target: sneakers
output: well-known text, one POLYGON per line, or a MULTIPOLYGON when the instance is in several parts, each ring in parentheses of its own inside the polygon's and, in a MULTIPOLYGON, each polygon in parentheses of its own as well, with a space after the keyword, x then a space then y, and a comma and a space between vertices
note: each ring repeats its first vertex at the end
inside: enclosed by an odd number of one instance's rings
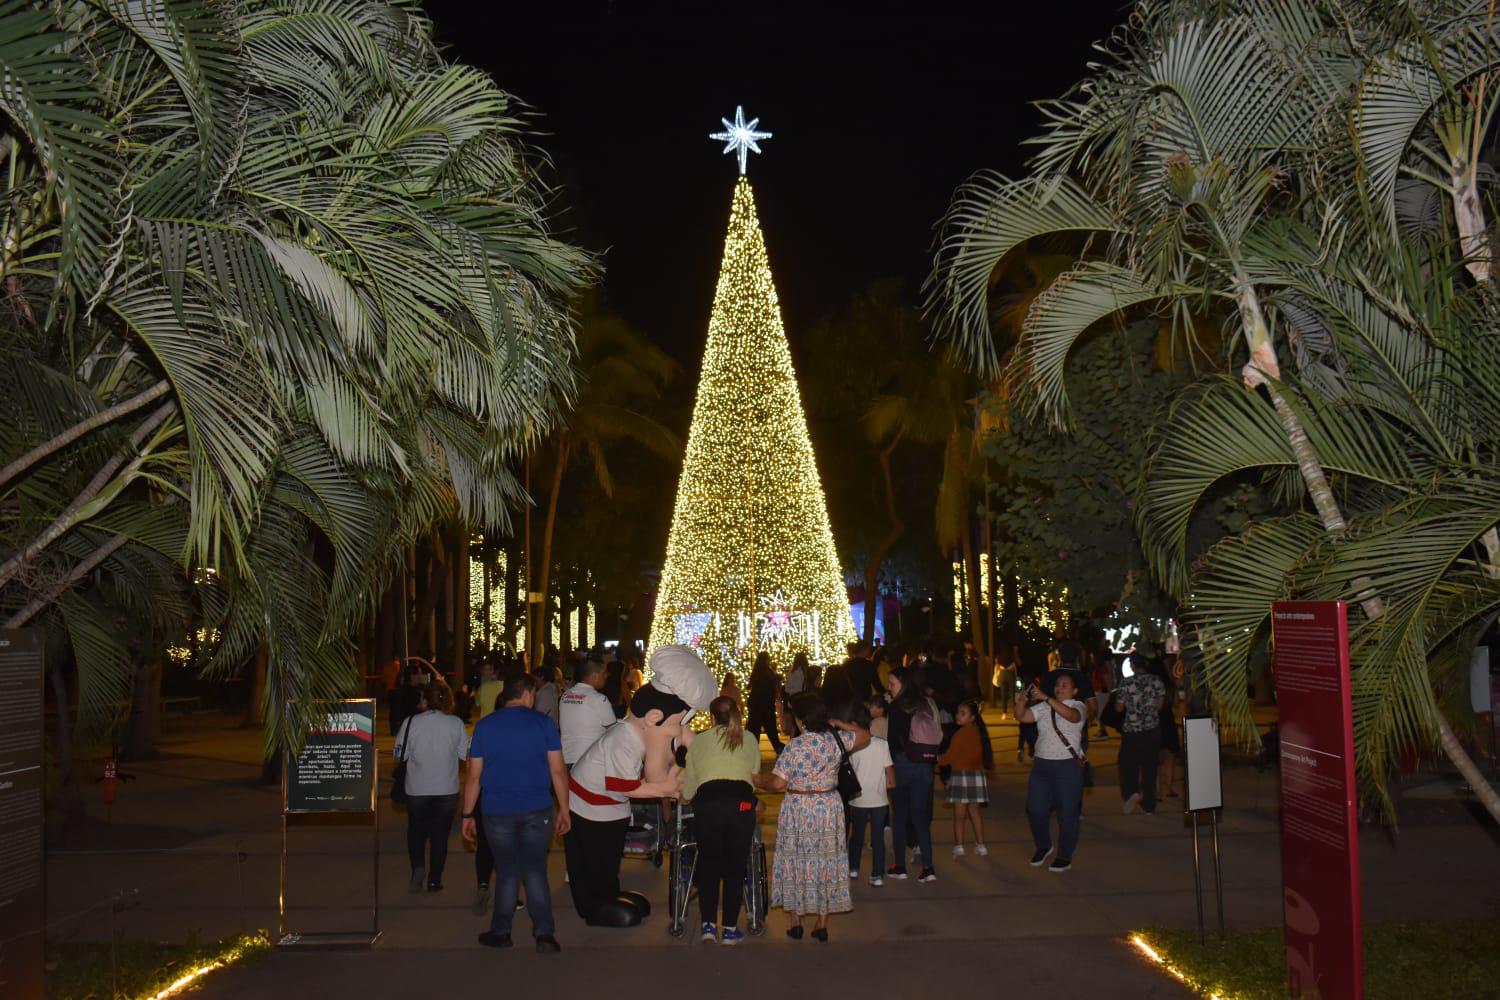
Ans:
POLYGON ((512 938, 510 934, 501 934, 488 931, 478 934, 478 943, 483 946, 493 948, 512 948, 512 938))
POLYGON ((896 880, 905 880, 908 876, 906 868, 898 865, 892 865, 887 872, 887 877, 896 880))
POLYGON ((700 933, 700 941, 714 944, 717 940, 718 934, 718 929, 716 924, 712 922, 705 922, 701 924, 700 933))
POLYGON ((724 927, 722 934, 722 944, 725 946, 732 946, 743 942, 745 937, 745 933, 736 927, 724 927))
POLYGON ((491 901, 491 891, 489 885, 481 883, 477 888, 474 901, 471 908, 472 913, 477 916, 482 916, 488 911, 491 901))
POLYGON ((554 936, 550 935, 540 935, 535 938, 535 949, 538 954, 555 954, 561 951, 560 945, 554 936))
POLYGON ((1049 848, 1044 850, 1037 850, 1032 856, 1029 863, 1033 867, 1039 867, 1043 865, 1053 853, 1054 848, 1049 848))
POLYGON ((961 844, 955 844, 952 850, 952 858, 957 859, 964 857, 966 853, 964 846, 961 844))
POLYGON ((975 845, 975 853, 981 857, 985 857, 989 854, 986 844, 980 843, 975 845))
POLYGON ((850 868, 848 874, 850 880, 857 880, 859 877, 859 873, 858 869, 854 868, 850 868))
POLYGON ((882 888, 884 884, 883 878, 877 875, 875 875, 870 878, 869 883, 870 887, 875 888, 882 888))
POLYGON ((1142 797, 1139 793, 1135 793, 1125 800, 1122 812, 1127 815, 1131 814, 1136 811, 1142 797))
POLYGON ((1047 870, 1053 873, 1060 873, 1068 871, 1071 867, 1071 860, 1059 857, 1054 860, 1047 870))
POLYGON ((412 869, 408 890, 411 893, 420 893, 424 890, 426 882, 425 875, 425 870, 421 868, 412 869))
POLYGON ((924 868, 921 873, 918 880, 921 883, 932 883, 937 881, 937 877, 933 868, 924 868))

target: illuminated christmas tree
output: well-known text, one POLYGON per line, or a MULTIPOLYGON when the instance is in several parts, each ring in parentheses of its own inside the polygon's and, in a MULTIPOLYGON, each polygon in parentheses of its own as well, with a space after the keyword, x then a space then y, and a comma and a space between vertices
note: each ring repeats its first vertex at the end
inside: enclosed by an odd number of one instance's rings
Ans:
POLYGON ((805 651, 814 663, 844 658, 844 646, 855 637, 844 584, 750 185, 744 175, 746 150, 759 151, 755 141, 765 137, 738 109, 734 124, 725 121, 726 152, 739 151, 741 174, 735 187, 722 265, 709 324, 708 337, 651 634, 652 647, 674 642, 693 645, 717 673, 729 668, 745 682, 756 652, 766 650, 783 671, 797 651, 805 651))

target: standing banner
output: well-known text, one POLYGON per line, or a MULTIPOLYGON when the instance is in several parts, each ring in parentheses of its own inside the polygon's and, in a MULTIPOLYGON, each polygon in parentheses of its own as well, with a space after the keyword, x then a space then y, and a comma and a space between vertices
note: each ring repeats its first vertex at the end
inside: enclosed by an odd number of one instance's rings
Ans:
POLYGON ((44 995, 45 904, 43 850, 43 667, 40 634, 36 629, 0 630, 0 997, 40 997, 44 995))
POLYGON ((1361 894, 1347 620, 1347 605, 1343 601, 1273 602, 1273 639, 1280 740, 1281 802, 1281 848, 1288 994, 1293 998, 1357 1000, 1362 996, 1361 894))
POLYGON ((294 755, 286 753, 282 773, 281 849, 278 902, 278 946, 286 948, 368 948, 382 936, 379 926, 379 814, 377 796, 378 767, 375 741, 376 701, 371 698, 357 698, 325 703, 323 712, 310 726, 302 751, 294 755), (288 931, 286 917, 288 836, 288 817, 312 822, 318 814, 345 814, 368 813, 372 832, 372 923, 369 931, 303 933, 288 931))
POLYGON ((288 757, 285 810, 290 813, 341 812, 373 812, 376 806, 374 725, 375 721, 375 699, 351 699, 331 704, 327 713, 310 727, 303 749, 297 755, 288 757))

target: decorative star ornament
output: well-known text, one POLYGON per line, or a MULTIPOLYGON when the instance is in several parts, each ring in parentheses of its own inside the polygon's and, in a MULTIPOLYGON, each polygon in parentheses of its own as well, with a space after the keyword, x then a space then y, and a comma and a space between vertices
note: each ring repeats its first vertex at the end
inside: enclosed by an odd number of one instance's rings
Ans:
POLYGON ((756 118, 746 123, 742 106, 737 106, 734 122, 721 118, 725 131, 709 134, 711 139, 726 142, 724 153, 738 152, 740 175, 746 174, 748 152, 761 153, 758 140, 772 138, 772 133, 755 130, 760 119, 756 118))

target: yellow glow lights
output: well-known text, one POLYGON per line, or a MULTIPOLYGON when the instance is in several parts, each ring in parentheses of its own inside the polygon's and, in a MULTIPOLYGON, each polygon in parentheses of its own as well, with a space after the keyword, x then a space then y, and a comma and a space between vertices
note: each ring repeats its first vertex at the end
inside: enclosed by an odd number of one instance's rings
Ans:
POLYGON ((845 645, 856 637, 764 243, 748 181, 741 176, 735 188, 724 253, 651 634, 652 647, 675 642, 692 643, 717 674, 729 667, 744 683, 756 653, 765 649, 783 671, 797 652, 806 652, 814 663, 843 659, 845 645))
POLYGON ((157 992, 149 996, 146 1000, 162 1000, 179 995, 201 978, 209 973, 228 966, 250 955, 264 950, 270 946, 263 937, 249 937, 238 939, 215 957, 207 960, 189 970, 177 979, 157 992))
POLYGON ((1207 1000, 1237 1000, 1235 998, 1207 987, 1193 979, 1169 961, 1168 958, 1151 945, 1143 935, 1137 933, 1130 936, 1130 942, 1142 955, 1179 981, 1207 1000))

